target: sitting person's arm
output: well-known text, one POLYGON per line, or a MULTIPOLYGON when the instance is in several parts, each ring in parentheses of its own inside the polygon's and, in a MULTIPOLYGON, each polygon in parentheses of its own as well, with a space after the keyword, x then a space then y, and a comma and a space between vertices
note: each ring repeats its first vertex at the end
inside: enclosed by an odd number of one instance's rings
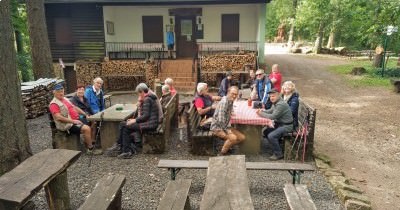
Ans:
POLYGON ((74 108, 78 113, 79 114, 83 115, 88 116, 88 113, 84 112, 83 110, 76 106, 74 106, 74 108))
POLYGON ((274 120, 278 119, 282 117, 284 113, 284 111, 283 106, 282 108, 280 104, 277 104, 275 108, 273 108, 266 110, 258 110, 257 113, 259 116, 273 120, 274 120))
POLYGON ((61 115, 59 106, 55 104, 51 104, 50 107, 50 111, 52 115, 54 120, 59 121, 64 123, 81 124, 82 124, 82 122, 78 120, 76 120, 70 119, 61 115))
POLYGON ((220 101, 222 97, 218 96, 216 96, 210 95, 213 101, 220 101))
POLYGON ((146 122, 150 117, 151 102, 152 104, 150 97, 147 97, 143 102, 143 106, 141 115, 136 118, 136 122, 139 123, 146 122))

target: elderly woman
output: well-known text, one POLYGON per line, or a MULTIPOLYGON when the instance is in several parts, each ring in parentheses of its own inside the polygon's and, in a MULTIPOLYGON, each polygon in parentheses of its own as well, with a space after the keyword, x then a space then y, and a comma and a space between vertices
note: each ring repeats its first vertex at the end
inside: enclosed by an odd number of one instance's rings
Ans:
POLYGON ((292 81, 287 81, 283 83, 282 88, 282 92, 281 90, 282 96, 284 101, 287 102, 292 112, 294 122, 293 123, 294 130, 295 129, 297 129, 298 125, 298 117, 299 99, 299 95, 296 90, 295 85, 292 81))
POLYGON ((85 92, 85 97, 86 97, 91 108, 94 114, 104 110, 105 109, 105 105, 104 94, 102 90, 103 80, 99 77, 98 77, 93 80, 93 85, 91 86, 87 86, 85 92))
POLYGON ((168 85, 163 85, 162 88, 162 95, 160 99, 161 104, 163 112, 164 114, 165 112, 165 108, 168 103, 171 99, 172 97, 172 93, 171 95, 170 89, 168 85))
POLYGON ((213 105, 214 101, 218 101, 222 98, 218 96, 212 96, 212 95, 208 93, 208 85, 205 83, 198 83, 197 88, 196 87, 197 91, 194 101, 194 105, 196 108, 200 116, 205 116, 208 118, 213 116, 216 106, 217 105, 213 105))
POLYGON ((164 82, 165 84, 169 86, 169 88, 171 95, 175 95, 177 92, 173 85, 174 82, 172 78, 166 78, 164 82))
POLYGON ((94 114, 91 108, 88 103, 88 101, 84 95, 85 91, 85 87, 82 85, 78 85, 76 91, 76 93, 70 100, 73 104, 81 109, 88 115, 92 115, 94 114))

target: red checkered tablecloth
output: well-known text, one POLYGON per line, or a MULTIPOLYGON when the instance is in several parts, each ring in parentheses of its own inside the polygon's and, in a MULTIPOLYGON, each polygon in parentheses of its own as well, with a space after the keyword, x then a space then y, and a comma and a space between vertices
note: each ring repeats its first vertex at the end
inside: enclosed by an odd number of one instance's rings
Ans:
POLYGON ((270 123, 270 119, 264 118, 261 117, 256 114, 257 109, 253 109, 252 107, 248 106, 248 102, 246 101, 235 101, 233 106, 233 116, 231 116, 231 124, 241 124, 260 125, 264 125, 268 124, 269 121, 270 123))

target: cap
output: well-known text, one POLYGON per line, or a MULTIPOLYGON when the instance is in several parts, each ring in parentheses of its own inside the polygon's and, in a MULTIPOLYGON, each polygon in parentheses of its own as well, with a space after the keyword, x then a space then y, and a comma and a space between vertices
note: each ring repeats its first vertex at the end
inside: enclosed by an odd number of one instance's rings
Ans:
POLYGON ((64 89, 63 85, 61 84, 56 84, 53 88, 53 90, 59 90, 64 89))
POLYGON ((259 69, 256 71, 256 75, 260 74, 264 74, 264 70, 263 69, 259 69))
POLYGON ((273 88, 267 92, 268 94, 275 93, 279 93, 279 91, 277 89, 273 88))

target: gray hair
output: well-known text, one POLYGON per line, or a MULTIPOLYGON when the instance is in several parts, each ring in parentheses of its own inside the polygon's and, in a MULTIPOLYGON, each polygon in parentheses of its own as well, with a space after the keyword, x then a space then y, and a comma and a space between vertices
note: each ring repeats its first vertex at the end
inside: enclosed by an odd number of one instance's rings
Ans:
POLYGON ((200 92, 206 89, 208 85, 206 84, 208 83, 203 83, 201 82, 197 84, 197 88, 196 89, 198 94, 202 93, 200 92))
POLYGON ((172 78, 166 78, 164 82, 164 83, 168 85, 172 85, 174 81, 173 80, 172 78))
POLYGON ((144 83, 141 83, 137 85, 135 91, 138 92, 143 92, 147 93, 149 90, 148 86, 144 83))
POLYGON ((168 85, 163 85, 162 88, 162 92, 169 93, 170 91, 170 89, 168 85))
POLYGON ((93 81, 93 83, 100 82, 103 84, 103 80, 99 77, 96 77, 93 81))
POLYGON ((284 93, 284 89, 287 88, 289 88, 291 92, 292 93, 296 91, 296 89, 295 84, 291 81, 285 81, 282 86, 282 88, 281 92, 284 93))

